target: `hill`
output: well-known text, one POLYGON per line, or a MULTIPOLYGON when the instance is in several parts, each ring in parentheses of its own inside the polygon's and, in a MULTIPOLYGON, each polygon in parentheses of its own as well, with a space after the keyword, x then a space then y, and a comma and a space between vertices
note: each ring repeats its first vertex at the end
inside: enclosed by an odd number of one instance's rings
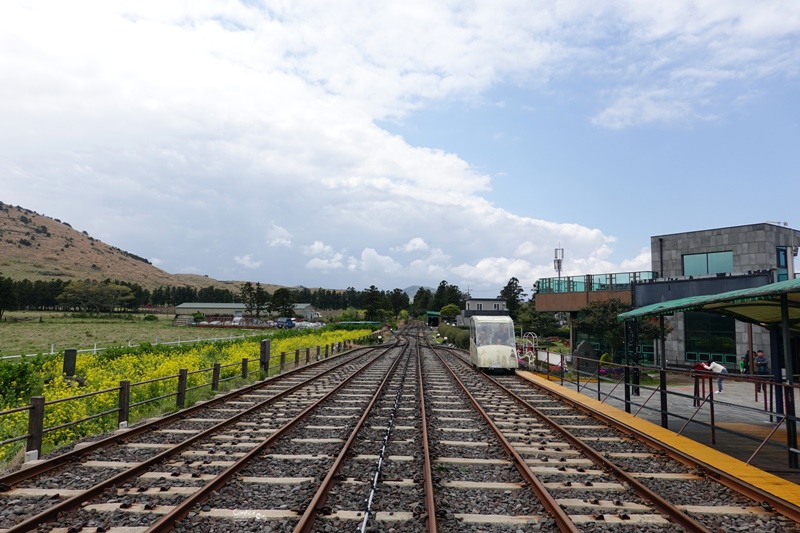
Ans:
MULTIPOLYGON (((170 274, 154 266, 146 259, 102 242, 92 237, 85 231, 81 232, 74 229, 67 223, 18 206, 11 206, 0 202, 0 275, 19 281, 26 279, 31 281, 61 279, 66 281, 91 279, 101 281, 107 279, 136 283, 147 289, 152 290, 162 286, 188 286, 199 288, 211 286, 237 291, 242 283, 237 281, 221 281, 198 274, 170 274)), ((280 286, 264 285, 265 289, 271 293, 280 286)))

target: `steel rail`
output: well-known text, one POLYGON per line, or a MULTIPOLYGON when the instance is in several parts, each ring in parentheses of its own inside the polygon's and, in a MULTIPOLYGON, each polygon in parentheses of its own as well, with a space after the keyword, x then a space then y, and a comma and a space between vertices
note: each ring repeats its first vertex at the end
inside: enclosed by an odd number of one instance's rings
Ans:
POLYGON ((207 500, 213 493, 221 488, 256 457, 307 417, 312 412, 378 361, 384 354, 390 350, 391 346, 383 351, 375 359, 354 372, 322 397, 307 407, 295 417, 241 457, 235 460, 233 464, 221 472, 212 480, 201 487, 146 529, 146 533, 154 533, 171 531, 177 522, 190 514, 193 508, 207 500))
MULTIPOLYGON (((374 500, 381 478, 383 470, 383 466, 388 457, 386 454, 395 424, 395 420, 402 399, 403 391, 410 361, 410 357, 406 357, 403 368, 394 398, 394 403, 389 414, 389 418, 383 438, 370 488, 369 494, 366 500, 366 507, 359 531, 361 533, 365 533, 371 516, 373 516, 373 507, 374 500)), ((400 356, 402 358, 408 349, 409 345, 407 344, 400 356)))
POLYGON ((427 428, 427 418, 425 406, 425 389, 423 384, 422 367, 422 359, 419 344, 417 342, 416 347, 418 363, 418 373, 420 408, 420 421, 422 433, 422 443, 424 460, 423 469, 424 506, 426 513, 426 530, 431 533, 436 532, 437 530, 432 469, 430 454, 429 440, 427 428))
POLYGON ((647 445, 665 454, 671 458, 689 467, 705 471, 706 475, 733 490, 754 500, 768 504, 773 510, 795 522, 800 524, 800 508, 793 504, 774 495, 743 481, 731 474, 700 461, 677 449, 667 445, 642 432, 623 423, 601 412, 576 402, 556 391, 542 387, 533 382, 528 382, 532 386, 547 394, 555 397, 562 401, 619 430, 630 434, 647 445))
MULTIPOLYGON (((569 532, 576 533, 580 531, 576 525, 569 517, 559 504, 525 462, 524 458, 520 455, 476 399, 461 380, 452 368, 437 351, 434 347, 429 344, 429 348, 447 369, 485 421, 508 454, 513 458, 514 465, 526 481, 547 511, 551 514, 561 532, 569 532)), ((451 353, 449 349, 445 349, 446 353, 451 353)))
POLYGON ((515 401, 542 419, 545 423, 562 436, 573 446, 579 450, 596 464, 622 482, 627 484, 641 497, 649 501, 660 511, 665 514, 674 522, 680 525, 688 531, 707 533, 712 533, 706 526, 689 516, 676 506, 652 490, 605 457, 588 444, 577 437, 546 414, 488 375, 484 375, 485 378, 511 397, 515 401))
MULTIPOLYGON (((141 462, 135 466, 99 483, 79 494, 59 502, 53 506, 7 529, 4 533, 24 533, 36 528, 40 525, 56 518, 59 513, 71 510, 91 499, 100 495, 104 490, 115 487, 144 472, 151 466, 172 457, 201 440, 206 439, 220 430, 232 425, 241 419, 310 384, 311 380, 307 380, 285 390, 219 423, 156 455, 141 462)), ((351 361, 347 361, 312 378, 318 379, 351 361)), ((208 403, 200 405, 208 406, 208 403)))
POLYGON ((344 462, 359 432, 369 417, 373 408, 381 397, 389 381, 408 347, 407 343, 402 352, 392 364, 370 402, 364 411, 331 467, 300 518, 294 529, 294 533, 310 533, 317 516, 324 506, 327 497, 334 483, 334 479, 344 462))
MULTIPOLYGON (((224 403, 234 398, 276 383, 301 371, 322 364, 323 360, 305 366, 296 368, 286 372, 221 395, 203 403, 199 403, 189 407, 150 421, 126 429, 123 433, 117 434, 113 433, 106 437, 89 443, 79 449, 75 449, 45 460, 40 463, 26 466, 19 470, 0 476, 0 487, 10 487, 17 483, 27 480, 79 459, 92 452, 112 446, 157 429, 164 425, 175 422, 204 409, 224 403)), ((364 351, 364 347, 354 351, 364 351)), ((351 361, 362 354, 352 357, 351 361)), ((138 402, 132 405, 138 405, 143 402, 138 402)), ((340 363, 346 364, 349 360, 340 363)))

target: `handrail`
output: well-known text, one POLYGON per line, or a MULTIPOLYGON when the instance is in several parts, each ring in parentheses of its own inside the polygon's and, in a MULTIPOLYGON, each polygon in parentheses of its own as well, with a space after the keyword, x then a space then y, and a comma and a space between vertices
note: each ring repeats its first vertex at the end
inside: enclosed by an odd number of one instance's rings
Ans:
MULTIPOLYGON (((29 431, 23 435, 18 435, 0 442, 0 448, 24 440, 28 441, 27 452, 35 452, 31 458, 37 458, 41 451, 43 436, 61 429, 118 413, 120 426, 128 423, 128 417, 131 409, 176 396, 176 408, 183 409, 187 392, 208 387, 215 393, 220 383, 249 377, 250 365, 261 365, 263 361, 258 358, 244 358, 240 361, 224 364, 215 363, 214 366, 190 371, 182 369, 180 373, 132 383, 122 380, 119 386, 47 401, 42 397, 32 397, 29 405, 17 407, 0 412, 0 419, 4 416, 27 411, 29 431), (46 407, 75 400, 80 400, 117 391, 119 397, 118 406, 77 419, 54 426, 44 427, 45 413, 46 407), (135 402, 131 402, 130 392, 133 387, 167 381, 178 379, 177 390, 135 402), (212 371, 211 381, 188 386, 187 381, 188 376, 212 371), (233 366, 242 370, 225 377, 220 377, 221 369, 229 369, 233 366)), ((306 348, 306 357, 304 363, 298 359, 295 366, 331 356, 352 345, 353 340, 343 340, 325 346, 324 356, 317 345, 315 356, 311 356, 311 347, 306 348)), ((260 367, 269 375, 283 373, 285 363, 283 354, 266 353, 266 366, 260 367)))
MULTIPOLYGON (((665 428, 669 427, 669 419, 682 421, 677 434, 685 434, 690 424, 704 432, 709 430, 708 442, 716 445, 718 432, 752 441, 755 451, 746 446, 749 464, 767 446, 785 449, 790 457, 793 452, 787 435, 786 443, 773 439, 780 426, 790 422, 800 422, 798 416, 785 414, 780 407, 788 405, 788 394, 796 397, 800 389, 800 384, 773 381, 770 376, 744 374, 731 372, 724 374, 678 367, 663 368, 652 365, 624 365, 571 354, 572 362, 561 385, 593 397, 596 388, 588 385, 585 380, 597 381, 597 400, 603 403, 611 403, 634 416, 646 417, 665 428), (735 411, 741 419, 765 414, 777 425, 769 424, 769 436, 745 432, 725 423, 735 411), (745 385, 752 386, 755 403, 737 401, 732 403, 730 393, 716 398, 714 392, 718 377, 742 394, 745 385), (757 391, 758 386, 765 386, 763 399, 757 391), (617 369, 623 372, 621 381, 617 376, 617 369), (624 398, 620 390, 620 383, 625 390, 624 398), (705 387, 713 393, 706 397, 705 387), (775 397, 781 390, 785 391, 783 396, 775 397), (653 401, 660 394, 660 401, 653 401), (691 393, 692 382, 696 386, 691 393)), ((532 370, 549 376, 550 372, 540 364, 532 365, 532 370)), ((552 354, 541 351, 537 362, 550 361, 552 354)))

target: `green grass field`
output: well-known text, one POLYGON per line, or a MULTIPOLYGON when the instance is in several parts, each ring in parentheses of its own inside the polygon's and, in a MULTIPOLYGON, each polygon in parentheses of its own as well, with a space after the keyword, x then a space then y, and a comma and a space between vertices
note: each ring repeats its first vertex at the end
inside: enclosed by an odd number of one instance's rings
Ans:
POLYGON ((157 321, 143 321, 144 315, 128 314, 94 317, 76 317, 69 313, 37 312, 5 312, 0 323, 0 356, 22 355, 56 352, 69 348, 81 350, 131 344, 185 341, 200 339, 226 338, 252 334, 260 330, 181 327, 172 326, 172 316, 159 315, 157 321))

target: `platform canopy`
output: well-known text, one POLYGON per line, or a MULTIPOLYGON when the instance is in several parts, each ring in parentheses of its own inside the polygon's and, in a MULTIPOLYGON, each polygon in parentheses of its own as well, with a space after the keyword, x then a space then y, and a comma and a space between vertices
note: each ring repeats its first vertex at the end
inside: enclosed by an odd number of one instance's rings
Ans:
POLYGON ((755 288, 741 289, 712 295, 694 296, 644 306, 618 315, 617 320, 622 321, 651 316, 671 315, 678 312, 695 311, 711 312, 733 317, 741 321, 768 326, 782 326, 781 297, 786 294, 787 302, 787 313, 790 331, 794 334, 800 334, 800 279, 792 279, 755 288))

